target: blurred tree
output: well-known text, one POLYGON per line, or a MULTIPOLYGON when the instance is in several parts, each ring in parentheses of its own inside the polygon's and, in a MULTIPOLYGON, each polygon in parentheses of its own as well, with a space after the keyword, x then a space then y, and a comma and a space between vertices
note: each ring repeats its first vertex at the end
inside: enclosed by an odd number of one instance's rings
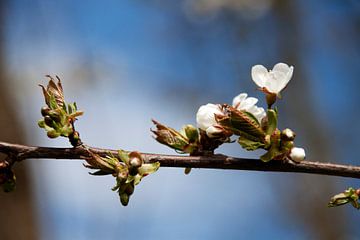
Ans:
MULTIPOLYGON (((18 164, 15 169, 15 174, 17 175, 18 187, 15 192, 9 193, 0 192, 1 217, 0 220, 0 239, 12 240, 25 239, 38 239, 37 232, 37 224, 34 215, 34 207, 32 199, 32 195, 33 191, 30 187, 29 172, 26 167, 26 164, 18 164)), ((0 1, 0 57, 0 126, 1 124, 0 138, 2 141, 6 141, 20 143, 24 142, 25 137, 18 119, 17 118, 14 106, 6 84, 9 79, 6 74, 6 63, 4 57, 4 23, 6 20, 6 11, 7 1, 0 1)), ((0 156, 1 160, 5 157, 4 156, 0 156)))
MULTIPOLYGON (((310 95, 310 79, 306 72, 301 69, 307 69, 303 64, 301 53, 307 46, 302 42, 301 23, 302 25, 299 3, 295 1, 276 0, 274 7, 274 12, 277 24, 278 39, 279 59, 296 66, 296 77, 297 81, 292 81, 292 85, 285 93, 292 97, 287 99, 287 103, 283 106, 286 110, 288 122, 297 123, 307 147, 308 156, 311 156, 311 160, 331 162, 335 162, 339 160, 333 158, 332 148, 328 139, 331 139, 330 131, 326 127, 319 119, 320 117, 314 108, 313 100, 310 95)), ((337 190, 334 187, 335 182, 333 178, 327 178, 319 176, 300 175, 293 179, 291 186, 287 185, 282 187, 295 194, 284 194, 284 206, 288 206, 288 211, 294 215, 294 219, 301 222, 303 226, 306 226, 312 239, 344 239, 344 233, 348 232, 347 226, 344 221, 338 221, 334 225, 334 219, 344 219, 341 215, 342 211, 332 211, 325 207, 319 207, 319 202, 324 202, 324 196, 329 196, 337 190)))

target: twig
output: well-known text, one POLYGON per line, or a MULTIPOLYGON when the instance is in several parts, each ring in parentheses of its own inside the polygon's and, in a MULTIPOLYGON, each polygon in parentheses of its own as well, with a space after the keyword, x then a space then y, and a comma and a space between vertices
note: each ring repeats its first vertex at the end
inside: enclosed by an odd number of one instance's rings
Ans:
MULTIPOLYGON (((252 159, 236 158, 223 155, 201 156, 185 156, 142 153, 145 163, 159 162, 162 167, 197 168, 224 169, 257 171, 280 172, 294 172, 314 174, 338 176, 356 178, 360 179, 360 167, 356 166, 304 161, 300 163, 296 163, 288 161, 272 161, 265 163, 257 159, 252 159)), ((95 148, 91 147, 85 147, 81 146, 74 148, 54 148, 29 146, 0 142, 0 152, 10 156, 13 161, 8 164, 10 164, 30 158, 39 159, 45 158, 52 159, 81 159, 89 156, 88 149, 97 154, 104 156, 110 153, 117 156, 117 150, 95 148)))

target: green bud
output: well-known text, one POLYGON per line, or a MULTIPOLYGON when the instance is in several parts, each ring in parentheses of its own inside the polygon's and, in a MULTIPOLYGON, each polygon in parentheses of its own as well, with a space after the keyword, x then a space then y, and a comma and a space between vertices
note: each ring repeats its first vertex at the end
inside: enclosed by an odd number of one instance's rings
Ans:
POLYGON ((47 136, 50 138, 56 138, 60 136, 60 132, 59 134, 56 130, 52 130, 47 132, 47 136))
POLYGON ((129 195, 126 193, 121 193, 120 195, 119 193, 121 203, 123 206, 127 206, 129 202, 129 195))
POLYGON ((281 139, 287 141, 292 141, 294 140, 296 135, 291 129, 288 128, 284 129, 281 133, 281 139))
POLYGON ((38 126, 41 128, 45 128, 45 123, 44 119, 42 119, 38 121, 38 126))
POLYGON ((49 116, 45 116, 44 119, 45 124, 50 127, 53 127, 54 126, 54 122, 52 118, 49 116))
POLYGON ((130 183, 131 184, 127 184, 127 186, 125 190, 125 193, 129 195, 129 196, 133 194, 134 192, 134 186, 130 183))
POLYGON ((41 108, 41 113, 43 117, 44 115, 44 117, 49 114, 50 108, 46 106, 45 106, 41 108))
POLYGON ((49 113, 49 115, 52 119, 53 120, 56 122, 60 122, 61 118, 59 113, 58 112, 54 110, 50 110, 49 113))

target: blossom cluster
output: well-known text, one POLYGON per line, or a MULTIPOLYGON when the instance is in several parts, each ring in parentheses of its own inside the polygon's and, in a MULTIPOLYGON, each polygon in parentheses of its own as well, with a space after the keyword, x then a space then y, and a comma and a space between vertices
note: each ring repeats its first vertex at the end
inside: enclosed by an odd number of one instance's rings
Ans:
POLYGON ((247 150, 254 150, 261 148, 268 151, 260 158, 264 161, 289 159, 295 162, 301 162, 305 157, 305 150, 294 146, 295 133, 288 128, 281 131, 277 128, 278 109, 272 107, 278 98, 281 98, 281 91, 286 88, 293 75, 294 67, 283 63, 279 63, 274 66, 272 70, 267 70, 263 65, 256 65, 252 67, 251 74, 252 79, 258 87, 265 95, 267 103, 267 109, 257 106, 258 99, 254 97, 249 97, 247 93, 241 93, 233 98, 232 105, 224 104, 216 104, 210 103, 200 106, 196 115, 196 119, 198 131, 193 130, 197 128, 188 125, 179 132, 154 121, 157 128, 154 132, 157 140, 161 143, 180 151, 194 155, 202 155, 210 153, 221 144, 228 142, 232 142, 231 138, 233 135, 238 136, 237 140, 240 145, 247 150), (189 140, 189 136, 185 131, 191 129, 191 135, 193 140, 189 140))

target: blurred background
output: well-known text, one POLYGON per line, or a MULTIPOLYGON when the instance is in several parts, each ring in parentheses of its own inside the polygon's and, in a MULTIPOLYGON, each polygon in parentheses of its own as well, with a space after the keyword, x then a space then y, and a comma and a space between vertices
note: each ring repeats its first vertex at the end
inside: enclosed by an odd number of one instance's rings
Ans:
MULTIPOLYGON (((195 124, 195 113, 200 105, 208 103, 231 103, 233 97, 243 91, 260 99, 260 105, 266 105, 263 97, 250 79, 250 68, 257 63, 270 67, 279 62, 285 62, 295 67, 293 78, 278 104, 280 112, 280 128, 290 127, 298 133, 297 145, 306 148, 308 160, 359 165, 357 151, 359 143, 360 126, 357 122, 360 116, 359 104, 360 100, 360 2, 355 0, 314 1, 306 0, 126 0, 92 1, 0 0, 0 140, 5 141, 48 146, 69 146, 67 139, 48 140, 43 129, 37 128, 37 120, 41 118, 40 107, 44 105, 40 88, 36 85, 46 83, 45 74, 58 75, 62 79, 67 101, 76 101, 85 114, 76 124, 84 142, 92 146, 163 153, 175 153, 150 138, 151 117, 177 129, 186 123, 195 124)), ((17 192, 9 194, 0 193, 0 239, 241 239, 358 239, 360 232, 358 225, 359 212, 348 206, 332 209, 325 207, 330 197, 350 186, 359 187, 359 181, 344 178, 309 175, 195 169, 186 177, 182 169, 161 168, 156 174, 144 179, 137 188, 128 207, 121 207, 117 194, 109 189, 114 185, 113 177, 92 177, 79 160, 31 160, 15 165, 18 182, 17 192)), ((262 152, 246 152, 234 143, 219 148, 218 152, 238 157, 258 157, 262 152)))

